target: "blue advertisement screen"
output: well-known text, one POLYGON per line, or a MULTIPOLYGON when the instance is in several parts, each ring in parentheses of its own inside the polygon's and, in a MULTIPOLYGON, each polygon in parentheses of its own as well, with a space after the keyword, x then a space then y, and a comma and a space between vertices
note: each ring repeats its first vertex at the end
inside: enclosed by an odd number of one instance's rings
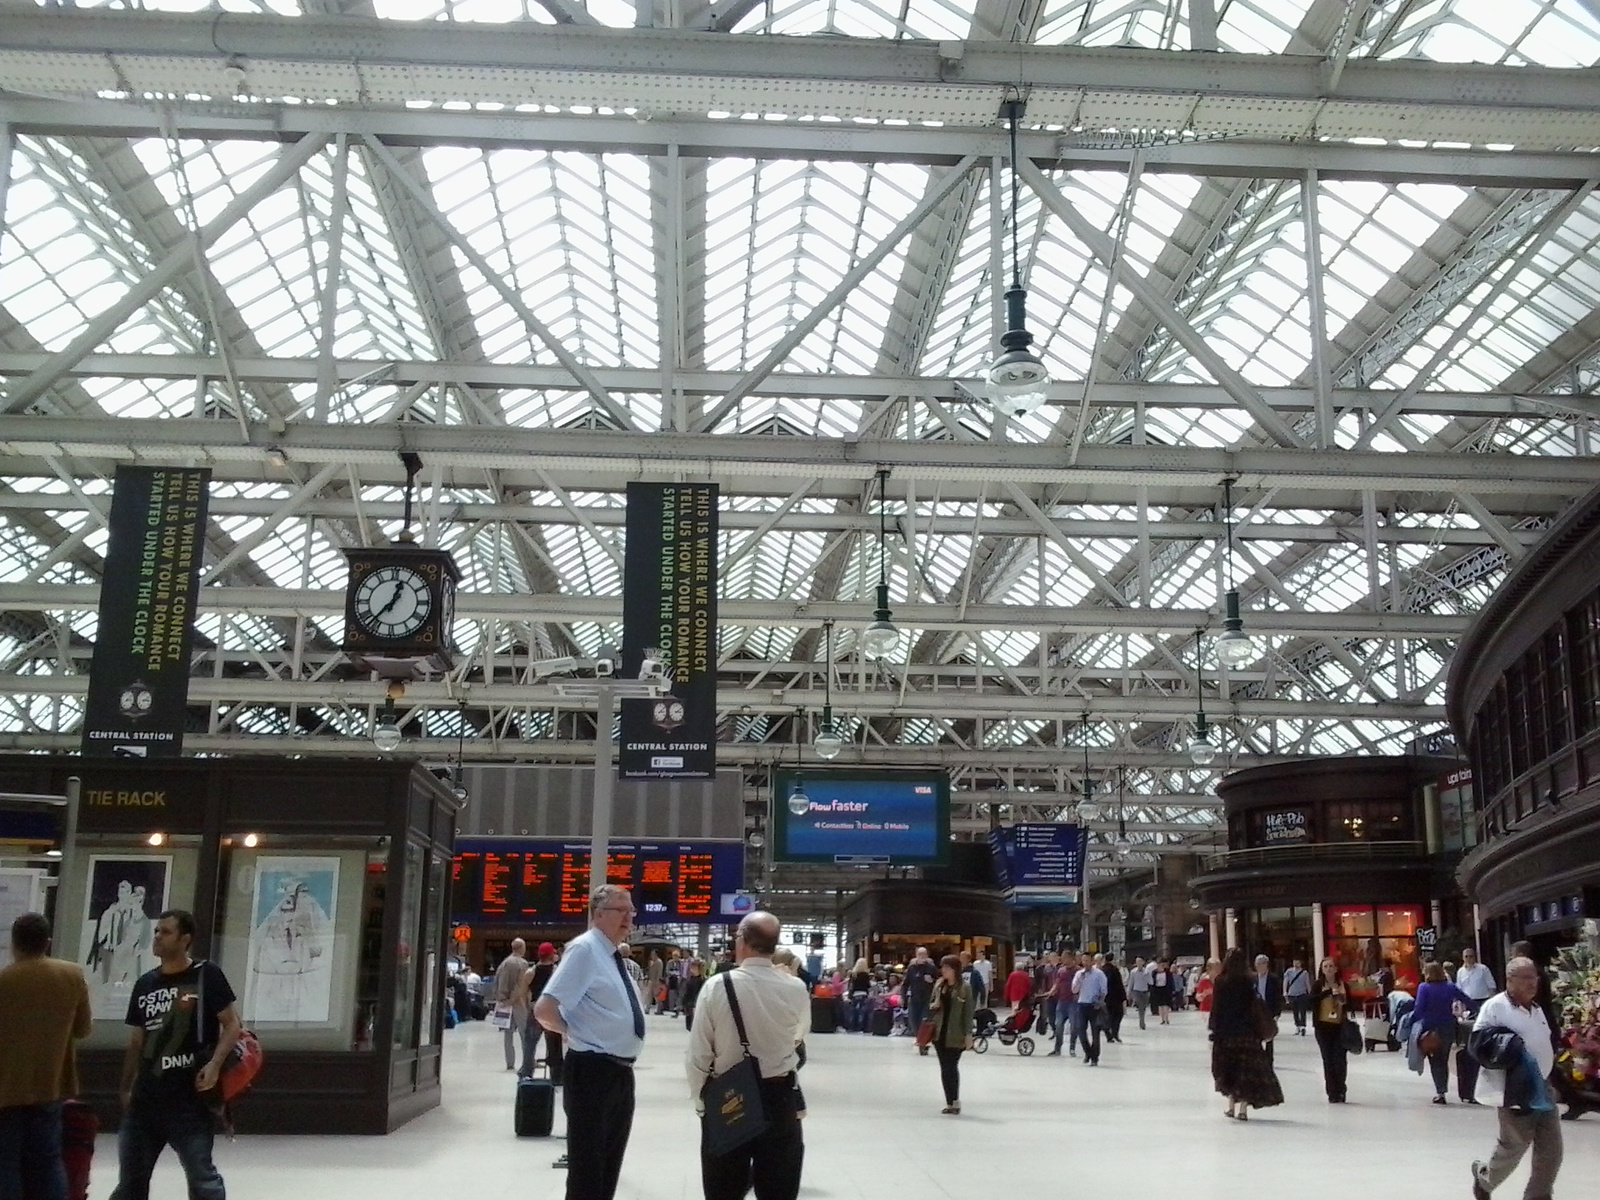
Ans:
POLYGON ((774 783, 775 860, 792 862, 859 863, 898 865, 942 862, 946 859, 949 834, 949 784, 943 772, 779 771, 774 783), (795 813, 791 807, 797 778, 806 800, 804 812, 795 813))

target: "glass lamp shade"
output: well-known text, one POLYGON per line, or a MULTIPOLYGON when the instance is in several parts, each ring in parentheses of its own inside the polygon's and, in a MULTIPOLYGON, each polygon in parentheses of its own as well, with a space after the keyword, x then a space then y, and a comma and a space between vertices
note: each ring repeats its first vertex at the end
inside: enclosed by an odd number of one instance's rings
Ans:
POLYGON ((748 836, 747 841, 750 846, 758 850, 764 847, 766 839, 764 835, 761 831, 757 830, 751 832, 748 836))
POLYGON ((1256 656, 1256 650, 1249 635, 1244 632, 1244 623, 1241 617, 1238 592, 1234 589, 1229 589, 1225 596, 1225 617, 1223 623, 1223 632, 1216 641, 1215 650, 1219 662, 1228 667, 1239 667, 1256 656))
POLYGON ((814 739, 814 749, 821 758, 831 761, 839 755, 843 746, 843 740, 833 727, 831 720, 825 719, 821 728, 814 739))
POLYGON ((990 402, 999 411, 1012 418, 1020 418, 1036 410, 1048 401, 1049 375, 1044 363, 1025 348, 1004 353, 988 370, 986 391, 990 402))
POLYGON ((1079 802, 1077 809, 1077 814, 1081 822, 1091 822, 1097 820, 1100 815, 1100 805, 1092 800, 1086 799, 1079 802))
POLYGON ((862 646, 865 653, 871 658, 884 658, 893 656, 897 651, 900 641, 900 631, 893 623, 888 601, 888 584, 880 583, 877 587, 877 606, 874 612, 874 620, 862 634, 862 646))
POLYGON ((373 744, 380 752, 389 753, 397 749, 403 740, 401 732, 393 716, 388 713, 379 718, 372 735, 373 744))
POLYGON ((1192 762, 1199 766, 1208 766, 1215 761, 1219 750, 1211 742, 1207 733, 1203 730, 1198 732, 1190 743, 1188 749, 1189 756, 1192 762))
POLYGON ((1113 841, 1112 846, 1115 855, 1119 860, 1125 858, 1131 847, 1131 843, 1128 838, 1124 835, 1119 834, 1113 841))
POLYGON ((787 806, 790 812, 796 816, 805 815, 809 809, 810 801, 801 784, 797 781, 787 800, 787 806))

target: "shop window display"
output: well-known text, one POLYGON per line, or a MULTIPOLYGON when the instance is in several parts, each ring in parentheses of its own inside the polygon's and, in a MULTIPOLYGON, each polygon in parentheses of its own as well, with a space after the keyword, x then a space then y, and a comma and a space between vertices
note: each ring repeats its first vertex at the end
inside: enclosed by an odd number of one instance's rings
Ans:
POLYGON ((1375 998, 1378 992, 1377 976, 1385 961, 1390 963, 1400 989, 1414 992, 1420 979, 1420 967, 1416 947, 1415 930, 1425 922, 1421 906, 1363 906, 1332 906, 1325 910, 1326 953, 1338 964, 1339 973, 1353 996, 1360 999, 1375 998))

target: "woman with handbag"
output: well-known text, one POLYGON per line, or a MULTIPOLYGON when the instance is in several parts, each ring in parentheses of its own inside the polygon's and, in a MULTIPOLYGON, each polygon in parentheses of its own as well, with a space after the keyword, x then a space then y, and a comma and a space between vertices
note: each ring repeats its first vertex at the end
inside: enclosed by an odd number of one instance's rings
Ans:
POLYGON ((1283 1093, 1263 1044, 1276 1032, 1276 1023, 1258 996, 1242 950, 1236 947, 1228 951, 1213 990, 1209 1027, 1212 1044, 1212 1072, 1215 1090, 1228 1098, 1226 1117, 1247 1121, 1249 1108, 1269 1108, 1283 1103, 1283 1093))
POLYGON ((1324 957, 1320 965, 1317 977, 1311 985, 1312 1027, 1322 1060, 1325 1087, 1329 1103, 1344 1103, 1346 1099, 1348 1063, 1352 1034, 1355 1052, 1359 1052, 1362 1046, 1360 1029, 1349 1020, 1349 996, 1332 957, 1324 957))
POLYGON ((1439 962, 1431 961, 1425 964, 1423 974, 1424 981, 1418 989, 1413 1014, 1413 1035, 1417 1040, 1417 1048, 1429 1064, 1436 1093, 1432 1102, 1440 1106, 1446 1105, 1449 1079, 1449 1062, 1455 1044, 1459 1013, 1470 1007, 1470 999, 1451 982, 1439 962))
POLYGON ((959 1093, 960 1080, 958 1065, 962 1052, 971 1046, 975 1005, 971 987, 962 979, 960 958, 954 955, 945 955, 940 962, 940 975, 934 986, 929 1003, 929 1017, 924 1026, 932 1024, 932 1042, 939 1060, 941 1080, 946 1103, 942 1114, 955 1115, 961 1112, 959 1093))

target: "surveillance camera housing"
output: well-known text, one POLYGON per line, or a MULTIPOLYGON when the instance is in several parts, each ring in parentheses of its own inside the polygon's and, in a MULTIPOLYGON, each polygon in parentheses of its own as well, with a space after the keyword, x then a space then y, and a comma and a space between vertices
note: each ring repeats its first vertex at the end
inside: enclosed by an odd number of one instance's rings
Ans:
POLYGON ((596 659, 595 666, 595 672, 597 677, 611 677, 615 672, 615 662, 610 657, 601 657, 596 659))

